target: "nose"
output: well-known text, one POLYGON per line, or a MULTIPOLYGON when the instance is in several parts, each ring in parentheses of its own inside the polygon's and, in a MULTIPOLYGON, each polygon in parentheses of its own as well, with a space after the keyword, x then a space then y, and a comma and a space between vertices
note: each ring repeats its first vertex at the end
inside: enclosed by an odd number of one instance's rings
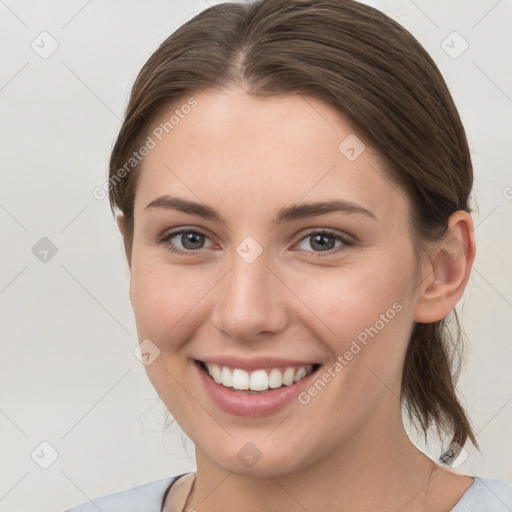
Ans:
POLYGON ((255 340, 265 333, 278 333, 285 328, 287 320, 285 303, 286 297, 286 288, 277 276, 277 272, 269 268, 265 252, 250 264, 237 254, 233 255, 231 268, 217 286, 215 296, 213 297, 214 305, 211 317, 212 324, 220 331, 239 341, 246 341, 255 340))

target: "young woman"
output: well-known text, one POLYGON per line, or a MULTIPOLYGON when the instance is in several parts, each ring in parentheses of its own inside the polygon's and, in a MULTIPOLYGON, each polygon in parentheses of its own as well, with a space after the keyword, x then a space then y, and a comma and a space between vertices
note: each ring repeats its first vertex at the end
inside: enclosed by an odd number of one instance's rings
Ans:
POLYGON ((450 338, 447 323, 464 291, 476 253, 470 205, 472 166, 463 126, 444 81, 431 58, 410 33, 381 12, 350 0, 262 0, 248 4, 219 4, 200 13, 173 33, 148 60, 135 81, 126 115, 111 156, 109 186, 111 205, 123 237, 131 274, 130 295, 148 376, 166 407, 196 447, 197 472, 155 482, 101 498, 70 510, 197 512, 263 511, 440 512, 512 510, 512 483, 462 474, 449 468, 468 439, 478 448, 470 423, 456 395, 451 355, 460 336, 457 321, 454 338, 450 338), (431 460, 410 441, 402 422, 403 407, 426 434, 431 425, 449 440, 439 463, 431 460))

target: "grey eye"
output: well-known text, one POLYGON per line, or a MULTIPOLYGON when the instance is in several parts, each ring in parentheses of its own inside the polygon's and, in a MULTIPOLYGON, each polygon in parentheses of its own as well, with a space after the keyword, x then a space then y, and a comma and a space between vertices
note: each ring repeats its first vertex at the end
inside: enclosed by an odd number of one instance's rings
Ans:
POLYGON ((343 245, 344 241, 339 235, 329 234, 331 233, 316 232, 318 233, 310 233, 300 241, 298 246, 301 250, 305 250, 307 251, 312 249, 316 252, 322 252, 330 250, 334 248, 337 238, 341 243, 337 245, 343 245), (305 246, 301 246, 301 244, 309 245, 309 247, 305 246))

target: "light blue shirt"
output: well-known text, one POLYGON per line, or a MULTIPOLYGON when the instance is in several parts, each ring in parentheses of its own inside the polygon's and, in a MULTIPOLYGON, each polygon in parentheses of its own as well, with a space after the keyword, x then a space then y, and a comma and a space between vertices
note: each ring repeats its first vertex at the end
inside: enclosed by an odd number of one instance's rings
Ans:
MULTIPOLYGON (((176 476, 155 481, 134 487, 127 490, 103 496, 70 509, 64 512, 160 512, 164 493, 168 486, 178 477, 176 476)), ((475 477, 474 481, 456 505, 448 512, 512 512, 512 483, 496 479, 480 477, 475 477)))

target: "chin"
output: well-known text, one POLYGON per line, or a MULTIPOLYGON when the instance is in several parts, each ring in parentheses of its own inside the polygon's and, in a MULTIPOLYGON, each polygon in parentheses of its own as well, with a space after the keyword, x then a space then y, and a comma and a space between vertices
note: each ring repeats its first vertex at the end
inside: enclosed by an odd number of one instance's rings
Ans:
MULTIPOLYGON (((222 447, 213 451, 211 442, 204 451, 198 447, 197 454, 198 466, 201 465, 201 453, 212 463, 226 471, 243 476, 269 478, 292 473, 306 467, 313 462, 313 456, 308 457, 307 447, 303 443, 297 442, 300 448, 291 445, 285 446, 282 439, 276 436, 275 440, 269 439, 259 441, 256 436, 243 436, 235 438, 230 438, 229 441, 217 444, 222 447)), ((312 446, 310 451, 315 452, 312 446)))

